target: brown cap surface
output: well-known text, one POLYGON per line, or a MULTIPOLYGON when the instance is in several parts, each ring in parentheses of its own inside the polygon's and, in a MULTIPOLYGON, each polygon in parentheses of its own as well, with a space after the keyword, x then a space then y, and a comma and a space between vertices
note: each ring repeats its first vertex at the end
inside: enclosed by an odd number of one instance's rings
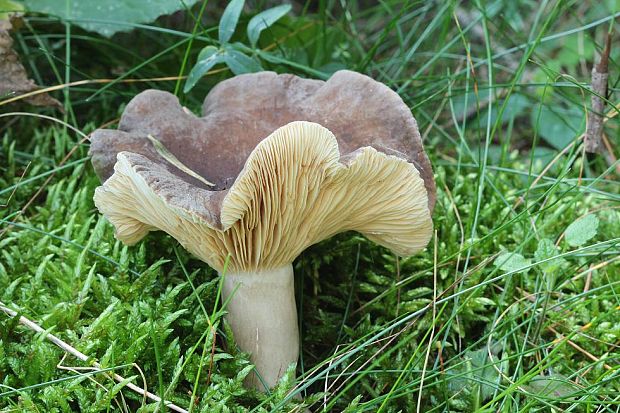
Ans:
POLYGON ((125 151, 143 155, 183 181, 210 191, 220 191, 231 187, 251 153, 259 142, 278 128, 294 121, 308 121, 321 124, 336 135, 341 154, 347 154, 368 145, 385 154, 398 156, 412 163, 420 173, 428 193, 428 204, 431 212, 435 202, 435 186, 431 166, 423 148, 416 122, 409 109, 398 95, 385 85, 359 73, 348 71, 338 71, 328 81, 308 80, 290 74, 278 75, 272 72, 263 72, 238 76, 222 82, 212 89, 203 103, 203 118, 198 118, 182 108, 175 96, 164 91, 148 90, 136 96, 127 106, 120 121, 119 130, 97 130, 92 134, 91 147, 92 162, 99 177, 104 180, 112 175, 117 153, 125 151), (156 138, 186 166, 217 186, 209 187, 179 170, 159 156, 147 138, 148 133, 156 138))
POLYGON ((212 191, 182 180, 172 171, 172 166, 138 153, 120 152, 113 173, 95 193, 95 205, 115 225, 117 238, 128 244, 136 243, 151 230, 160 229, 170 234, 192 253, 216 269, 222 270, 227 255, 231 254, 230 269, 235 272, 275 268, 288 264, 308 246, 343 231, 354 230, 401 255, 410 255, 425 247, 432 234, 432 225, 425 183, 415 166, 401 157, 386 154, 367 145, 341 157, 337 139, 329 130, 316 123, 298 121, 286 125, 274 131, 254 148, 231 187, 226 190, 212 191))

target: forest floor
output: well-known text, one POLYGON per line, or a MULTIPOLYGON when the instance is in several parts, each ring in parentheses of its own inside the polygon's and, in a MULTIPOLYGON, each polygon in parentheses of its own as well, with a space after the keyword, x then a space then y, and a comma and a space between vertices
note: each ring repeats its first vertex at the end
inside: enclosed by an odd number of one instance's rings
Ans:
POLYGON ((517 1, 382 1, 296 3, 291 11, 264 33, 254 47, 241 28, 270 2, 253 2, 245 8, 232 40, 253 51, 263 69, 321 79, 342 68, 366 73, 399 92, 416 117, 437 181, 437 201, 433 215, 436 233, 426 249, 413 257, 399 258, 356 233, 344 233, 309 248, 294 263, 301 336, 300 364, 268 394, 244 389, 243 380, 251 368, 247 354, 239 352, 217 302, 219 275, 163 233, 152 233, 134 247, 123 246, 93 204, 93 192, 100 183, 88 159, 88 134, 100 127, 114 128, 126 103, 141 90, 156 88, 176 93, 184 106, 198 114, 203 97, 216 83, 233 75, 226 66, 217 66, 185 94, 182 81, 204 46, 217 44, 217 28, 222 16, 222 2, 209 3, 199 26, 194 25, 200 6, 108 38, 46 14, 25 14, 21 28, 13 33, 15 48, 31 76, 39 85, 66 85, 53 92, 65 111, 6 102, 10 97, 0 99, 0 302, 46 329, 38 334, 0 311, 0 412, 170 411, 125 386, 130 382, 192 412, 293 411, 402 412, 417 411, 527 411, 618 412, 620 401, 620 119, 613 110, 618 99, 620 48, 612 43, 604 135, 610 149, 594 155, 584 151, 585 114, 591 104, 591 70, 603 50, 607 33, 616 26, 620 8, 618 1, 517 1), (84 363, 48 340, 49 332, 91 358, 84 363), (111 371, 128 379, 118 384, 108 376, 111 371), (105 371, 92 370, 95 359, 105 371))

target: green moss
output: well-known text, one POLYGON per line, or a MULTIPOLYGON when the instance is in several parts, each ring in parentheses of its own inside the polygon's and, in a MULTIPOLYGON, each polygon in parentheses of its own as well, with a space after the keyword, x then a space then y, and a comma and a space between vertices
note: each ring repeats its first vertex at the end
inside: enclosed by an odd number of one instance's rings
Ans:
MULTIPOLYGON (((565 60, 554 66, 581 82, 589 82, 580 60, 562 50, 563 41, 543 40, 528 60, 521 58, 528 40, 568 31, 569 40, 588 33, 583 24, 610 16, 605 7, 572 11, 568 5, 538 10, 532 2, 520 2, 501 14, 501 2, 489 2, 483 19, 473 25, 479 9, 469 4, 389 1, 376 5, 348 1, 346 12, 328 2, 295 11, 261 36, 262 48, 281 40, 262 65, 271 70, 306 74, 341 66, 362 70, 398 90, 415 113, 434 167, 438 190, 434 219, 437 236, 420 255, 399 259, 355 233, 342 234, 308 249, 295 262, 297 300, 300 310, 302 353, 295 382, 291 373, 267 396, 245 390, 241 384, 251 368, 246 354, 240 353, 216 303, 219 279, 215 271, 183 251, 171 237, 155 232, 131 249, 114 240, 112 227, 98 214, 91 199, 98 182, 87 159, 88 145, 73 130, 43 119, 10 115, 0 127, 0 300, 106 367, 175 403, 198 412, 288 411, 312 404, 312 410, 392 412, 419 411, 579 411, 614 410, 620 388, 617 365, 619 351, 620 224, 618 175, 602 156, 584 156, 579 145, 559 157, 540 180, 535 178, 559 151, 553 145, 574 141, 579 133, 558 137, 542 133, 540 113, 556 107, 581 109, 586 91, 548 75, 539 62, 565 60), (599 222, 594 234, 576 248, 563 235, 570 225, 590 213, 599 222), (518 92, 519 105, 511 107, 509 91, 518 92), (476 68, 467 70, 467 49, 476 68)), ((148 401, 71 356, 8 316, 0 314, 0 411, 163 411, 163 407, 148 401)), ((108 40, 71 28, 71 79, 174 76, 186 51, 183 45, 161 53, 180 39, 175 32, 157 33, 145 28, 108 40)), ((100 85, 70 88, 66 121, 86 133, 118 117, 129 98, 147 86, 173 90, 174 82, 152 82, 134 84, 113 83, 89 101, 100 85)), ((64 61, 65 27, 32 17, 26 20, 32 29, 16 34, 22 57, 48 85, 62 83, 60 61, 64 61)), ((232 74, 224 72, 203 79, 182 102, 195 110, 212 84, 232 74)), ((212 36, 222 11, 207 16, 201 36, 212 36)), ((191 33, 193 23, 161 19, 157 24, 191 33)), ((618 119, 608 121, 608 138, 618 148, 618 119)), ((188 56, 191 63, 206 42, 198 38, 188 56)), ((610 63, 611 78, 617 78, 618 66, 610 63)), ((611 87, 609 100, 617 102, 617 89, 611 87)), ((27 108, 34 114, 47 110, 27 108)))

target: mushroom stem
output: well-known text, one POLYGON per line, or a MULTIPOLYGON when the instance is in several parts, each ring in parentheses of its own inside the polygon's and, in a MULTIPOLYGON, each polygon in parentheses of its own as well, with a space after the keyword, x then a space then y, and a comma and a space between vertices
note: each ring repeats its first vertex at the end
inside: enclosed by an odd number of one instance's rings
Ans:
POLYGON ((264 391, 266 386, 270 388, 274 387, 290 365, 298 361, 299 345, 298 323, 294 291, 293 265, 289 264, 279 268, 249 272, 227 273, 224 277, 222 293, 224 301, 231 298, 226 307, 227 314, 226 318, 233 331, 236 342, 241 350, 251 354, 251 360, 255 366, 260 378, 253 371, 246 380, 246 386, 264 391))

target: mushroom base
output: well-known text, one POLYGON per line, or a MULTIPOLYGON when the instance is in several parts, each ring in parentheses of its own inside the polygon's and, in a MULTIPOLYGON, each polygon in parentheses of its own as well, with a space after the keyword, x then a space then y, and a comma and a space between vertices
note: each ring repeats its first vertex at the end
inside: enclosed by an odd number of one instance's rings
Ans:
POLYGON ((236 342, 241 350, 251 354, 251 360, 257 369, 246 378, 245 385, 262 391, 274 387, 290 365, 297 362, 299 353, 299 341, 298 324, 294 290, 294 278, 292 265, 288 264, 280 268, 250 272, 228 273, 224 276, 222 293, 224 302, 230 298, 226 308, 227 314, 226 319, 232 328, 236 342))

